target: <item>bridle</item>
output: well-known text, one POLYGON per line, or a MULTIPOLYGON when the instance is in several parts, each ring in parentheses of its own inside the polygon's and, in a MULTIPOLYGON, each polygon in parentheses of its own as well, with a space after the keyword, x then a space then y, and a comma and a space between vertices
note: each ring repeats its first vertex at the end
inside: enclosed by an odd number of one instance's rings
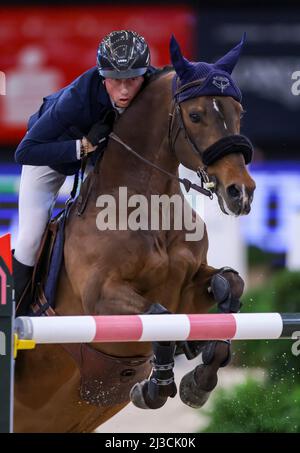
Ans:
POLYGON ((173 102, 172 112, 169 115, 169 130, 168 134, 169 138, 170 148, 173 153, 176 141, 181 130, 183 131, 185 138, 194 152, 200 157, 204 165, 202 169, 199 169, 203 175, 206 173, 208 180, 209 178, 206 172, 208 166, 225 156, 232 153, 242 153, 246 164, 251 163, 253 152, 253 148, 252 144, 248 138, 240 134, 228 135, 220 139, 212 145, 207 148, 203 151, 200 151, 197 145, 189 135, 183 120, 180 104, 177 99, 181 93, 191 88, 202 85, 206 78, 199 79, 185 84, 178 88, 178 77, 175 75, 172 82, 173 102), (177 128, 174 135, 173 133, 173 129, 178 117, 177 128))
POLYGON ((202 84, 205 79, 200 79, 183 85, 175 90, 176 85, 178 82, 178 77, 175 75, 172 82, 173 94, 173 99, 171 111, 169 114, 168 133, 168 141, 170 150, 173 154, 177 139, 181 131, 194 152, 200 157, 204 165, 202 168, 197 168, 197 174, 201 182, 201 186, 193 183, 186 178, 181 178, 176 176, 146 159, 135 151, 113 132, 109 133, 109 137, 124 147, 128 151, 147 164, 165 174, 169 177, 178 181, 183 185, 188 193, 191 188, 213 199, 213 194, 216 189, 216 180, 208 175, 207 171, 207 167, 224 156, 233 153, 243 153, 246 164, 251 162, 253 150, 251 142, 245 137, 239 134, 226 136, 222 138, 201 153, 196 144, 189 135, 183 121, 180 104, 177 100, 177 96, 185 90, 202 84))
MULTIPOLYGON (((172 153, 176 152, 175 151, 175 146, 178 136, 182 130, 185 138, 191 147, 194 153, 201 157, 201 155, 196 145, 190 137, 185 127, 182 117, 181 109, 179 104, 174 99, 172 105, 172 110, 169 114, 168 136, 169 148, 172 153), (176 122, 177 117, 178 119, 177 126, 174 133, 173 132, 176 122)), ((204 193, 212 199, 213 197, 213 193, 216 188, 216 182, 208 175, 207 170, 207 166, 205 165, 201 168, 199 167, 196 172, 201 182, 201 187, 208 191, 208 194, 204 193)))

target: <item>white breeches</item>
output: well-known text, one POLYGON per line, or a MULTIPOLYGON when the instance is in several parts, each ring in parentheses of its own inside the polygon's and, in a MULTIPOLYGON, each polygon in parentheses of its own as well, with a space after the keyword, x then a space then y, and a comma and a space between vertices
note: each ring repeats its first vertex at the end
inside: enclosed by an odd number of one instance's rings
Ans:
POLYGON ((15 258, 22 263, 31 266, 35 264, 36 257, 45 228, 50 218, 58 193, 66 178, 67 177, 46 166, 37 166, 23 165, 22 170, 19 192, 19 226, 15 249, 15 258))

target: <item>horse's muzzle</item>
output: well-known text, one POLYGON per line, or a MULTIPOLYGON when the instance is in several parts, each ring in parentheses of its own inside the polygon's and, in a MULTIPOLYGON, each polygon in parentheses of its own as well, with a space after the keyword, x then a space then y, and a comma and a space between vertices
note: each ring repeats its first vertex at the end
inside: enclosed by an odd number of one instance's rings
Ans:
POLYGON ((226 188, 227 203, 230 210, 236 215, 248 215, 251 209, 251 204, 253 199, 253 195, 255 188, 250 187, 246 188, 244 184, 241 186, 237 184, 232 184, 226 188))

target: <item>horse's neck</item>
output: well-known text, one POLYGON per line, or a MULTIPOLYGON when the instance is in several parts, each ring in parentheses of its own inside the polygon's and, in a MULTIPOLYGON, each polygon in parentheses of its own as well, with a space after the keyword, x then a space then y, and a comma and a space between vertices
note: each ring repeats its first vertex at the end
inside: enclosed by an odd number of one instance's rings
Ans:
MULTIPOLYGON (((123 141, 144 158, 174 174, 178 172, 178 162, 169 149, 168 136, 168 124, 171 105, 171 86, 172 74, 168 74, 153 82, 141 93, 133 104, 119 120, 114 131, 123 141)), ((111 139, 104 154, 99 173, 99 191, 110 191, 121 186, 125 186, 134 191, 144 194, 157 193, 169 193, 174 185, 166 175, 155 169, 132 154, 121 145, 111 139)))

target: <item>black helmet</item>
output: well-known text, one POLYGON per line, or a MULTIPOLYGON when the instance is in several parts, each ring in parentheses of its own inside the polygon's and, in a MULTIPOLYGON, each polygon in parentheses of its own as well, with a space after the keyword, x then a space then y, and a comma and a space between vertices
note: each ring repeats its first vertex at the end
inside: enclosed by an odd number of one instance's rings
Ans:
POLYGON ((144 38, 134 31, 122 30, 120 31, 114 31, 105 36, 99 46, 97 54, 97 63, 99 74, 103 77, 116 78, 116 79, 137 77, 145 74, 150 64, 150 52, 147 44, 144 38))

